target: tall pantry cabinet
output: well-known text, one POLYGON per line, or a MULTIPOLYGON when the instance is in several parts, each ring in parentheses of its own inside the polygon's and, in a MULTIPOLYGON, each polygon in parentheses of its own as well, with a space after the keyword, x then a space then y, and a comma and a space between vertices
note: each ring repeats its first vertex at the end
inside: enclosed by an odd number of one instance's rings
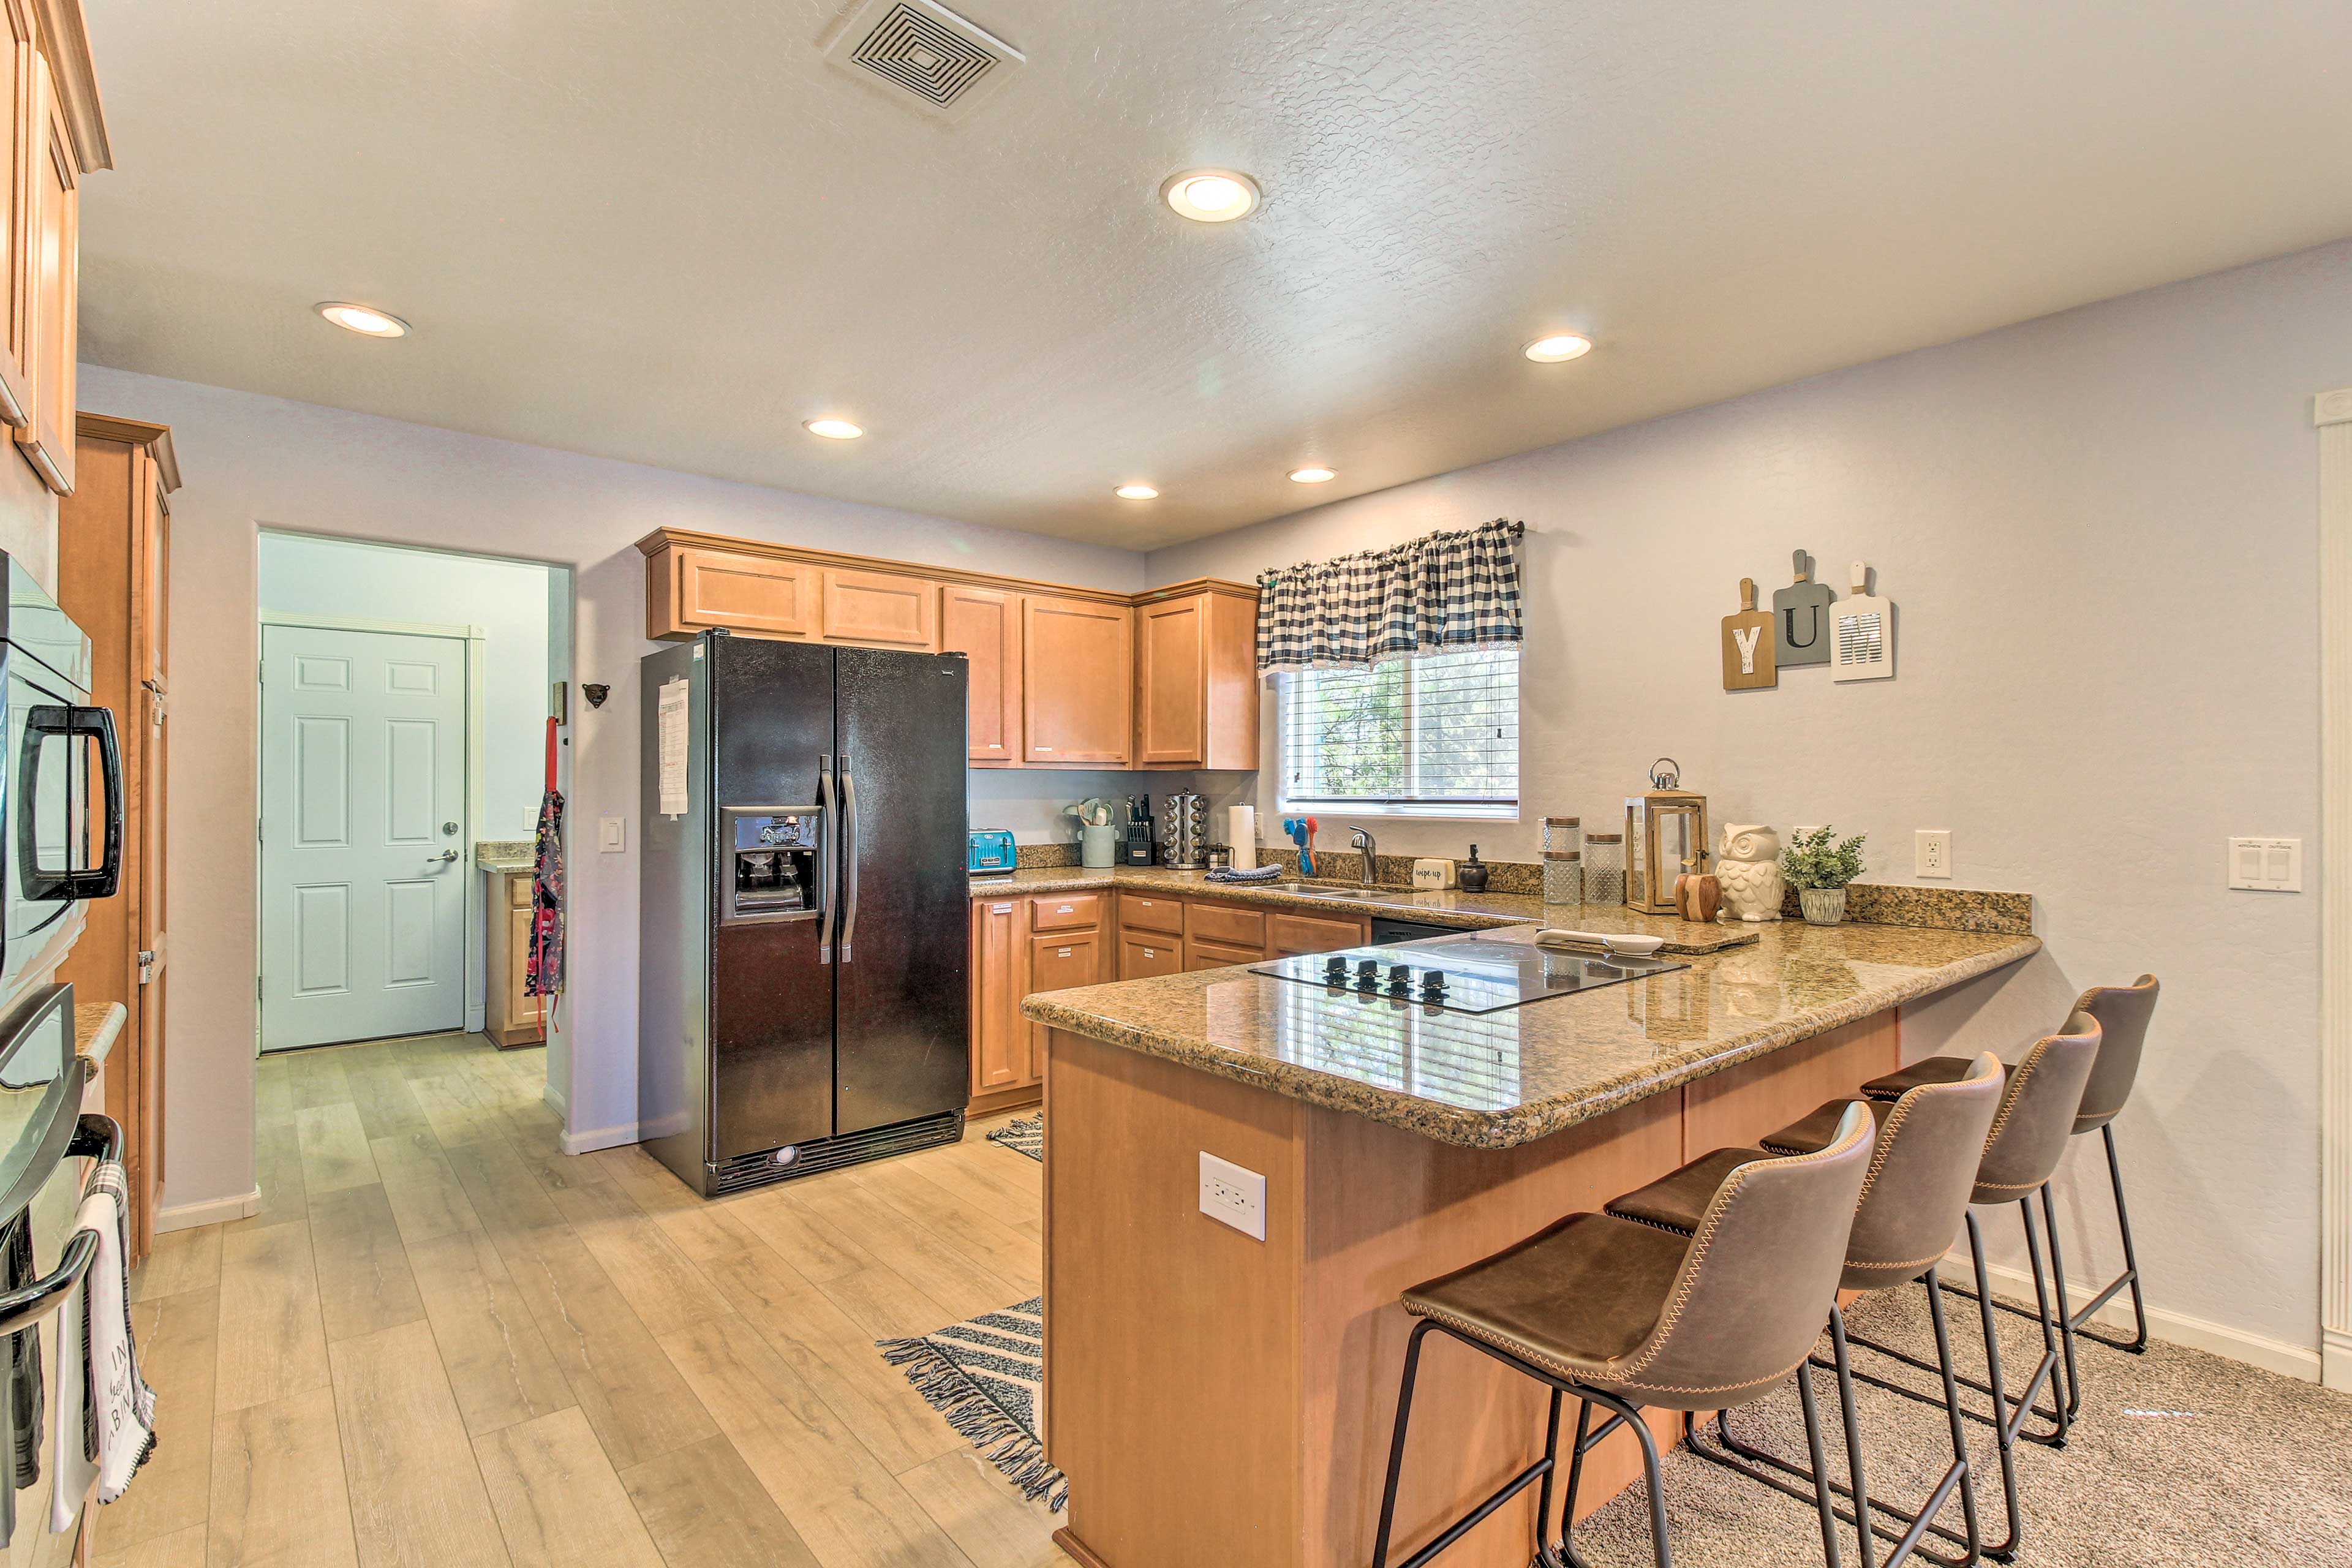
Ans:
POLYGON ((116 713, 122 755, 125 820, 121 888, 118 897, 88 904, 88 928, 58 974, 74 985, 77 1005, 120 1001, 130 1016, 105 1068, 105 1110, 124 1128, 133 1254, 147 1253, 165 1171, 163 1136, 168 937, 164 930, 169 621, 166 590, 170 545, 169 496, 181 482, 168 427, 82 413, 72 459, 76 489, 59 503, 58 599, 93 642, 93 700, 116 713))

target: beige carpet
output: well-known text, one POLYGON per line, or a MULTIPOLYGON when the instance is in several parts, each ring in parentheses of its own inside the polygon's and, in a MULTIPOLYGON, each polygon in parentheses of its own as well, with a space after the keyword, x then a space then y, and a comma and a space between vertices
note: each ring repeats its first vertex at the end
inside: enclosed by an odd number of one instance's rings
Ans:
MULTIPOLYGON (((2022 1444, 2018 1460, 2026 1530, 2019 1563, 2058 1568, 2282 1568, 2352 1562, 2352 1396, 2158 1342, 2142 1357, 2083 1344, 2084 1410, 2063 1451, 2022 1444)), ((1812 1509, 1679 1451, 1664 1466, 1671 1544, 1677 1568, 1809 1568, 1823 1561, 1812 1509)), ((1864 1386, 1860 1391, 1865 1467, 1874 1496, 1916 1503, 1948 1458, 1943 1412, 1864 1386)), ((1646 1513, 1639 1488, 1622 1494, 1577 1531, 1577 1547, 1598 1568, 1645 1568, 1652 1561, 1646 1513)), ((1859 1303, 1852 1328, 1925 1354, 1932 1349, 1923 1296, 1916 1287, 1859 1303)), ((1794 1384, 1732 1416, 1734 1432, 1745 1440, 1801 1462, 1806 1450, 1794 1384)), ((2002 1313, 2002 1356, 2014 1387, 2039 1357, 2039 1331, 2031 1321, 2002 1313)), ((1991 1536, 2004 1530, 1990 1426, 1969 1424, 1979 1455, 1979 1509, 1991 1536)), ((1983 1357, 1974 1303, 1947 1298, 1963 1371, 1981 1377, 1983 1357)), ((1817 1374, 1833 1474, 1843 1480, 1843 1441, 1830 1374, 1817 1374)), ((1857 1367, 1891 1371, 1888 1361, 1857 1349, 1857 1367)), ((1855 1563, 1853 1531, 1840 1536, 1845 1563, 1855 1563)), ((1958 1527, 1957 1501, 1944 1519, 1958 1527)))

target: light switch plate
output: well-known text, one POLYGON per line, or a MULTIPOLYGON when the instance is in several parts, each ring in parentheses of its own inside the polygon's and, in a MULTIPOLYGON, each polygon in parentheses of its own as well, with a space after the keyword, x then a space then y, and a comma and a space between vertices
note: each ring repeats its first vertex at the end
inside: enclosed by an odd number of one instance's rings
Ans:
POLYGON ((1204 1152, 1199 1153, 1199 1211, 1263 1243, 1265 1238, 1265 1177, 1204 1152))
POLYGON ((625 819, 619 816, 604 816, 599 821, 599 850, 604 853, 624 853, 625 847, 625 819))
POLYGON ((2304 891, 2302 842, 2300 838, 2231 837, 2228 842, 2228 887, 2233 889, 2299 892, 2304 891))
POLYGON ((1951 833, 1945 829, 1919 829, 1915 832, 1915 875, 1923 879, 1948 879, 1953 875, 1951 858, 1951 833))

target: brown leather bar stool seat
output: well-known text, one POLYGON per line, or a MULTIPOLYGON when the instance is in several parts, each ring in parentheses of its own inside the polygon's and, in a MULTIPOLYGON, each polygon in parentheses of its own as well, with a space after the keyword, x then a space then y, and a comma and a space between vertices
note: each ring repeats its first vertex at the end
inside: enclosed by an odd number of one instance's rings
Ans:
MULTIPOLYGON (((1958 1568, 1975 1561, 1980 1544, 1971 1469, 1936 1268, 1964 1216, 2005 1085, 2000 1062, 1986 1053, 1955 1082, 1924 1084, 1898 1101, 1869 1104, 1874 1126, 1873 1154, 1847 1241, 1840 1285, 1849 1290, 1875 1291, 1921 1280, 1927 1289, 1952 1446, 1951 1461, 1920 1509, 1908 1512, 1870 1497, 1842 1311, 1833 1301, 1827 1311, 1846 1436, 1849 1487, 1737 1441, 1719 1411, 1720 1450, 1701 1443, 1696 1419, 1686 1419, 1685 1436, 1694 1454, 1817 1505, 1828 1488, 1854 1504, 1847 1521, 1871 1518, 1872 1531, 1857 1531, 1863 1568, 1870 1568, 1873 1532, 1896 1542, 1888 1568, 1914 1553, 1958 1568), (1966 1548, 1966 1555, 1950 1559, 1925 1550, 1920 1543, 1957 1486, 1967 1533, 1950 1537, 1966 1548), (1877 1521, 1874 1509, 1907 1527, 1898 1530, 1877 1521)), ((1704 1186, 1721 1169, 1752 1158, 1815 1152, 1834 1143, 1846 1124, 1850 1102, 1832 1100, 1792 1125, 1764 1138, 1761 1150, 1721 1149, 1606 1205, 1608 1213, 1678 1234, 1694 1231, 1705 1212, 1704 1186)))
MULTIPOLYGON (((2145 1300, 2112 1123, 2129 1100, 2161 985, 2156 976, 2145 973, 2130 987, 2091 987, 2076 1001, 2074 1012, 2097 1021, 2103 1040, 2071 1128, 2074 1136, 2098 1131, 2102 1137, 2120 1237, 2125 1268, 2080 1309, 2072 1309, 2065 1297, 2063 1259, 2053 1195, 2046 1184, 2040 1194, 2058 1296, 2063 1312, 2063 1337, 2068 1418, 2080 1413, 2081 1393, 2074 1347, 2078 1337, 2132 1353, 2144 1353, 2149 1339, 2145 1300), (2088 1331, 2083 1327, 2126 1287, 2132 1295, 2136 1333, 2127 1341, 2088 1331)), ((1865 1084, 1862 1092, 1875 1100, 1892 1100, 1918 1084, 1953 1080, 1968 1067, 1964 1058, 1931 1057, 1865 1084)), ((2001 1309, 2029 1316, 2021 1308, 1997 1301, 2001 1309)), ((2054 1421, 2054 1412, 2039 1413, 2054 1421)))
MULTIPOLYGON (((1579 1563, 1570 1538, 1583 1456, 1618 1428, 1631 1426, 1643 1450, 1657 1568, 1671 1568, 1657 1447, 1640 1411, 1713 1409, 1750 1399, 1796 1373, 1807 1358, 1835 1290, 1854 1206, 1868 1171, 1872 1119, 1857 1103, 1836 1142, 1812 1155, 1756 1157, 1730 1170, 1705 1205, 1695 1235, 1682 1236, 1604 1215, 1574 1215, 1512 1247, 1405 1291, 1401 1303, 1416 1321, 1407 1349, 1373 1564, 1385 1568, 1423 1342, 1432 1332, 1447 1334, 1551 1389, 1544 1455, 1398 1565, 1420 1568, 1538 1479, 1538 1550, 1549 1517, 1563 1399, 1574 1395, 1580 1405, 1559 1529, 1558 1560, 1579 1563), (1598 1429, 1591 1426, 1595 1404, 1611 1413, 1598 1429)), ((1799 1380, 1817 1469, 1822 1461, 1820 1427, 1810 1379, 1799 1380)), ((1833 1506, 1825 1493, 1818 1501, 1824 1548, 1833 1568, 1838 1564, 1833 1506)))

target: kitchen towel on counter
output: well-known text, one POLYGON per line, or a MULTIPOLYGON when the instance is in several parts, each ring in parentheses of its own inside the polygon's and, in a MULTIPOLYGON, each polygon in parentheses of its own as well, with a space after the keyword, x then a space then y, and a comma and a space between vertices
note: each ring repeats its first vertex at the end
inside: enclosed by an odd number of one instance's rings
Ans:
POLYGON ((95 1423, 78 1422, 72 1434, 58 1430, 58 1478, 53 1486, 51 1528, 58 1533, 71 1528, 81 1489, 68 1488, 68 1447, 94 1438, 100 1502, 110 1503, 121 1497, 154 1447, 154 1396, 141 1373, 129 1317, 124 1261, 127 1255, 127 1178, 119 1162, 100 1161, 89 1177, 77 1218, 77 1231, 93 1232, 98 1245, 79 1292, 82 1318, 84 1398, 95 1423))
POLYGON ((1256 833, 1254 805, 1234 805, 1228 808, 1228 845, 1231 850, 1233 870, 1248 871, 1256 868, 1256 833))
POLYGON ((1273 881, 1283 875, 1283 868, 1277 864, 1249 870, 1232 868, 1213 869, 1204 874, 1204 881, 1214 883, 1256 883, 1273 881))

